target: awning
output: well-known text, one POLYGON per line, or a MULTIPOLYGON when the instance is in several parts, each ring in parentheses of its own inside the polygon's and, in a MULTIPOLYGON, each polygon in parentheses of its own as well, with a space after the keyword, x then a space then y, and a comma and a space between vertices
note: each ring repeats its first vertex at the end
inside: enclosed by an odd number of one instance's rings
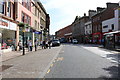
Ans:
POLYGON ((120 33, 120 31, 115 31, 113 32, 106 33, 103 35, 108 35, 113 34, 120 33))

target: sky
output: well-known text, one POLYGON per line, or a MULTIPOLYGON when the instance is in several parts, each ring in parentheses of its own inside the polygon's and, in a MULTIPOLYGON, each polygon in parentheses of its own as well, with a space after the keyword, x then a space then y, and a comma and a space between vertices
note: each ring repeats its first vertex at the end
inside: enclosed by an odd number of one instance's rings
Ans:
POLYGON ((50 16, 50 34, 55 34, 55 32, 62 28, 63 28, 71 24, 74 20, 76 16, 81 16, 81 18, 84 14, 85 12, 87 16, 88 15, 88 11, 91 10, 96 10, 97 7, 106 7, 106 3, 109 2, 113 3, 117 3, 120 1, 118 0, 40 0, 43 5, 45 8, 47 12, 50 16))

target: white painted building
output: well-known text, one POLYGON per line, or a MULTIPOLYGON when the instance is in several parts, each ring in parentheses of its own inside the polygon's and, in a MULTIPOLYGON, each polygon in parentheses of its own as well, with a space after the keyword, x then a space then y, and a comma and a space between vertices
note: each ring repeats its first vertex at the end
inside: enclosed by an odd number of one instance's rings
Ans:
POLYGON ((119 21, 120 9, 118 8, 114 10, 114 18, 109 19, 102 22, 102 31, 103 33, 111 31, 118 31, 120 29, 119 26, 119 21))
POLYGON ((85 23, 85 35, 89 35, 92 34, 92 23, 93 22, 89 21, 85 23))

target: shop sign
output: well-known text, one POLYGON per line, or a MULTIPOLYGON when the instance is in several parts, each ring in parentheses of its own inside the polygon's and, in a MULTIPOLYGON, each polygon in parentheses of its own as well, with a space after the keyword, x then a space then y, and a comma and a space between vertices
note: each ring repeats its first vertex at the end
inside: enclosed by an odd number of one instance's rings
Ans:
POLYGON ((9 29, 9 25, 8 27, 9 23, 7 20, 1 19, 0 19, 0 28, 1 28, 9 29))
POLYGON ((6 29, 15 30, 16 32, 17 28, 17 24, 14 23, 4 19, 0 19, 0 28, 6 29))
POLYGON ((9 27, 10 30, 15 30, 16 32, 17 28, 16 26, 18 25, 12 22, 10 22, 9 27))

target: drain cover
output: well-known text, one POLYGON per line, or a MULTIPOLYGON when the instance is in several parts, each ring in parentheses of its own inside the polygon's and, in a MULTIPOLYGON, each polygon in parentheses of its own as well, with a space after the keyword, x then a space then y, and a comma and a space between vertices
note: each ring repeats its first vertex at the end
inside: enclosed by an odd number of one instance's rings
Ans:
POLYGON ((0 67, 0 72, 5 70, 13 66, 14 65, 2 65, 2 67, 0 67))

